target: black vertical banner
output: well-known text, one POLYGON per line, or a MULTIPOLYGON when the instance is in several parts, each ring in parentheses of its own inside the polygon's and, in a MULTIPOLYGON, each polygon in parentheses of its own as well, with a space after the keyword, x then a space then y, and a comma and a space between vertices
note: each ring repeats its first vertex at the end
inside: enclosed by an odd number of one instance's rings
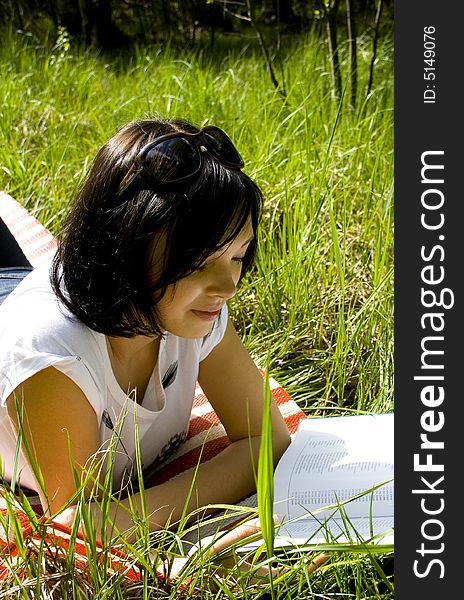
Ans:
POLYGON ((463 533, 464 413, 463 308, 462 292, 464 231, 463 157, 464 103, 461 96, 462 73, 460 44, 464 19, 464 5, 460 2, 445 4, 428 0, 397 0, 395 6, 395 384, 395 600, 409 600, 412 596, 421 600, 462 597, 462 554, 459 549, 463 533))

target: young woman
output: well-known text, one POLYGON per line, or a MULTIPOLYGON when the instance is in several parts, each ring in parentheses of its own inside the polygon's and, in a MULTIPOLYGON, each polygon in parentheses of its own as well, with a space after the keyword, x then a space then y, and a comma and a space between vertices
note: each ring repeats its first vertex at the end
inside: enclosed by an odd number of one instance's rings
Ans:
MULTIPOLYGON (((253 259, 262 198, 257 185, 242 171, 243 161, 226 133, 215 127, 197 128, 184 121, 138 120, 125 125, 101 148, 69 212, 54 262, 30 272, 0 305, 0 451, 3 476, 39 493, 45 514, 56 514, 76 493, 75 469, 80 479, 86 477, 100 457, 111 456, 114 490, 137 478, 135 447, 138 435, 143 468, 158 464, 183 441, 187 430, 197 379, 223 424, 232 445, 199 468, 188 509, 215 503, 234 503, 254 491, 253 461, 257 464, 263 405, 263 380, 227 315, 227 303, 253 259), (22 452, 17 456, 18 438, 22 452)), ((192 482, 191 472, 144 491, 151 529, 156 529, 181 516, 192 482)), ((140 493, 131 493, 130 497, 112 506, 111 519, 121 533, 133 526, 128 503, 140 503, 140 493)), ((289 435, 280 411, 272 404, 274 456, 277 461, 289 442, 289 435)), ((93 496, 98 469, 94 467, 86 489, 97 523, 101 515, 93 496)))

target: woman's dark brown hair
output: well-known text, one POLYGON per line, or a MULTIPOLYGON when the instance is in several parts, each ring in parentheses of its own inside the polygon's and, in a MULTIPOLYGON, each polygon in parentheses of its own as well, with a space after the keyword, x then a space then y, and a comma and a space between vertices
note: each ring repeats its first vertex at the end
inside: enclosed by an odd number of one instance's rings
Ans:
MULTIPOLYGON (((72 314, 93 330, 110 336, 161 335, 164 329, 155 305, 170 284, 174 284, 200 267, 206 258, 234 239, 250 217, 255 235, 261 211, 262 196, 258 187, 242 170, 227 168, 206 152, 198 179, 183 186, 156 192, 138 189, 131 195, 118 198, 116 191, 140 148, 157 137, 174 131, 197 132, 197 128, 185 121, 177 120, 168 121, 147 119, 129 122, 102 146, 72 205, 65 221, 58 250, 53 261, 51 276, 54 292, 72 314), (155 279, 148 274, 152 265, 153 243, 162 239, 163 255, 161 268, 157 268, 155 279)), ((256 237, 250 244, 243 262, 242 277, 252 264, 256 248, 256 237)))

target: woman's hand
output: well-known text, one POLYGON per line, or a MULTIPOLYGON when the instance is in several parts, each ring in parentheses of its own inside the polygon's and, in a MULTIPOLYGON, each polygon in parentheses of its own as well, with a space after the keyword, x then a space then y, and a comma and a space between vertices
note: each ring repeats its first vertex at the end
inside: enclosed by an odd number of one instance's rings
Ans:
MULTIPOLYGON (((221 532, 203 538, 189 550, 187 556, 183 557, 178 556, 166 560, 162 571, 167 574, 170 580, 181 579, 180 583, 186 585, 191 581, 191 577, 187 576, 190 563, 193 568, 201 566, 203 560, 210 560, 217 565, 216 575, 221 577, 221 572, 229 574, 235 570, 237 574, 253 571, 253 580, 256 576, 260 578, 270 576, 270 571, 273 577, 282 576, 291 569, 287 567, 273 567, 263 566, 257 567, 253 564, 243 559, 239 561, 233 551, 239 543, 250 538, 249 542, 256 541, 256 535, 261 533, 261 529, 259 519, 255 518, 226 532, 221 532)), ((71 506, 60 513, 54 520, 66 526, 72 526, 76 513, 76 506, 71 506)), ((321 553, 309 561, 306 573, 311 574, 329 559, 329 554, 321 553)), ((153 561, 157 560, 157 552, 153 551, 151 557, 153 561)))
MULTIPOLYGON (((196 560, 199 552, 211 559, 220 554, 221 556, 217 558, 217 565, 229 571, 235 568, 240 572, 245 572, 253 570, 255 574, 262 577, 268 576, 271 570, 273 577, 282 575, 290 570, 286 567, 273 567, 263 566, 256 568, 252 563, 241 560, 239 564, 232 550, 239 542, 255 536, 261 532, 259 519, 255 518, 229 531, 202 538, 199 543, 193 546, 189 551, 186 557, 175 557, 170 564, 169 577, 175 579, 181 576, 188 563, 196 560)), ((310 574, 329 559, 329 554, 321 553, 309 562, 306 573, 310 574)))

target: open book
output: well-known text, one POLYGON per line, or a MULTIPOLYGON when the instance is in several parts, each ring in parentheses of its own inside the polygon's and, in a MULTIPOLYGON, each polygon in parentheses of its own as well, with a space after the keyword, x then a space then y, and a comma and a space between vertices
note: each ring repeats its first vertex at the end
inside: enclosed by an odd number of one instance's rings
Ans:
POLYGON ((301 421, 300 426, 292 442, 278 463, 274 479, 274 511, 279 518, 280 525, 276 527, 276 546, 310 544, 322 542, 349 543, 372 542, 384 545, 393 545, 394 506, 393 501, 394 454, 393 413, 388 414, 316 418, 308 418, 301 421))

